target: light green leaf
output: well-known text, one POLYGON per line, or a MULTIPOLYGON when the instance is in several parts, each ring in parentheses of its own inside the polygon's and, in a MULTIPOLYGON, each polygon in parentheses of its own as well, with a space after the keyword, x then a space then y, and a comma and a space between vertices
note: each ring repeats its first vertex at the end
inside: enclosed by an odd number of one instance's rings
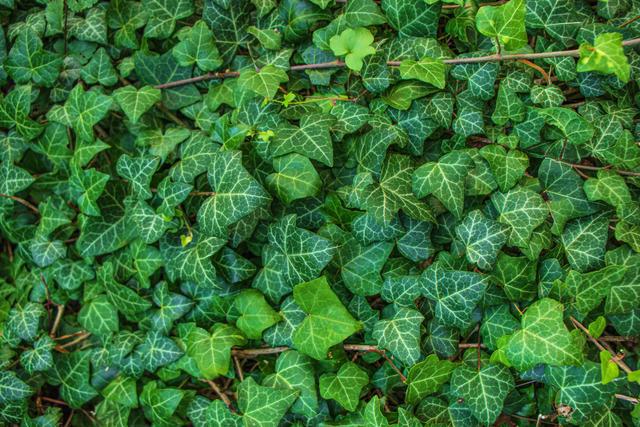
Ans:
POLYGON ((130 85, 119 88, 113 92, 113 97, 115 101, 122 109, 132 123, 137 123, 140 117, 152 107, 156 103, 160 101, 161 97, 161 91, 151 86, 144 86, 138 89, 130 85))
POLYGON ((596 36, 594 45, 587 43, 582 43, 579 48, 580 56, 577 67, 578 72, 596 71, 607 74, 614 74, 622 81, 626 83, 630 78, 631 68, 628 60, 624 53, 622 42, 623 38, 622 34, 618 33, 604 33, 596 36))
POLYGON ((355 411, 360 401, 360 395, 363 388, 368 384, 369 380, 367 373, 354 363, 350 362, 343 363, 337 373, 333 374, 324 374, 320 377, 319 384, 320 393, 323 398, 336 400, 342 407, 351 412, 355 411))
POLYGON ((522 318, 522 329, 512 335, 505 349, 506 355, 511 363, 518 369, 525 370, 533 367, 538 364, 545 364, 559 366, 580 364, 582 360, 582 351, 575 343, 573 338, 564 324, 563 319, 564 306, 556 301, 548 298, 544 298, 537 301, 528 307, 522 318))
POLYGON ((250 339, 261 339, 263 331, 281 320, 281 316, 267 303, 263 296, 259 291, 252 289, 247 289, 234 298, 234 309, 240 313, 240 317, 236 321, 236 326, 250 339))
POLYGON ((293 340, 295 347, 301 352, 319 360, 326 359, 329 348, 341 342, 362 328, 361 324, 355 320, 342 304, 328 284, 325 276, 315 280, 297 285, 293 290, 295 302, 307 315, 303 321, 294 331, 293 340))
POLYGON ((502 46, 509 50, 515 50, 527 44, 527 37, 525 25, 525 0, 511 0, 506 3, 498 6, 481 6, 476 15, 476 25, 479 32, 488 37, 493 37, 497 38, 502 46))
POLYGON ((445 88, 445 65, 441 60, 428 57, 422 57, 419 61, 405 60, 401 62, 399 68, 400 74, 403 79, 416 79, 433 85, 441 89, 445 88))
POLYGON ((199 370, 206 379, 213 379, 221 375, 226 375, 228 371, 231 358, 231 348, 236 345, 244 345, 246 338, 235 328, 224 324, 216 323, 209 332, 199 327, 194 327, 188 334, 185 339, 186 351, 188 355, 194 359, 199 370))
POLYGON ((266 181, 267 185, 284 203, 289 204, 294 201, 317 195, 322 185, 320 176, 309 159, 302 155, 295 153, 289 154, 277 157, 273 161, 273 167, 276 172, 267 176, 266 181))
POLYGON ((374 41, 374 37, 368 29, 363 27, 359 27, 354 29, 350 28, 344 30, 341 34, 331 37, 330 42, 331 49, 336 56, 344 56, 347 67, 356 71, 361 71, 363 64, 363 60, 366 56, 373 55, 377 50, 371 45, 374 41))
POLYGON ((241 71, 238 81, 239 88, 245 89, 265 98, 272 99, 276 93, 279 87, 280 83, 287 82, 289 79, 285 71, 273 65, 268 65, 257 71, 249 69, 241 71))
POLYGON ((417 403, 425 397, 438 391, 444 383, 448 382, 450 376, 456 365, 448 360, 439 360, 436 355, 430 354, 425 360, 414 365, 410 369, 407 378, 408 389, 407 390, 407 402, 413 404, 417 403))

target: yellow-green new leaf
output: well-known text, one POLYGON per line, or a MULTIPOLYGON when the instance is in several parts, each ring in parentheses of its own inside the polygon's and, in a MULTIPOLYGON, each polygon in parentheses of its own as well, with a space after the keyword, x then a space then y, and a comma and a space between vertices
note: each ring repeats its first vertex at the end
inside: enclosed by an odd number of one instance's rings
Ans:
POLYGON ((630 77, 631 68, 628 60, 624 53, 622 42, 623 36, 619 33, 605 33, 598 35, 595 39, 595 44, 584 43, 579 46, 580 58, 577 67, 577 72, 597 71, 606 74, 615 74, 619 79, 625 83, 629 81, 630 77))

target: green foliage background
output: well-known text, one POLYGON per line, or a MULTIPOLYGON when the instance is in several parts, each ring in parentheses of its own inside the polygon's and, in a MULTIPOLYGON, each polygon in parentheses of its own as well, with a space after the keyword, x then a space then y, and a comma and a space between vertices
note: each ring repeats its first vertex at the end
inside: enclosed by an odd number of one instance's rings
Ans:
POLYGON ((640 330, 640 129, 638 121, 640 6, 636 0, 512 0, 483 5, 471 0, 110 0, 0 0, 0 79, 3 85, 0 101, 0 421, 6 425, 203 426, 450 426, 572 424, 586 426, 640 425, 638 357, 640 330))

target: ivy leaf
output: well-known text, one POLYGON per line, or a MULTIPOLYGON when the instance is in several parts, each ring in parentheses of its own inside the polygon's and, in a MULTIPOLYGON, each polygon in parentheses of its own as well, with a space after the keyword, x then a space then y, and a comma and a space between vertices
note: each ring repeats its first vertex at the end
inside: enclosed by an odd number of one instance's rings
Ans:
POLYGON ((581 217, 595 212, 595 208, 588 200, 583 189, 583 181, 570 165, 554 160, 546 158, 541 164, 538 170, 539 179, 549 198, 549 210, 554 220, 554 225, 552 230, 558 234, 563 230, 565 225, 568 220, 581 217))
POLYGON ((533 191, 527 188, 517 187, 505 193, 501 193, 497 192, 491 195, 491 201, 499 214, 497 221, 507 225, 511 228, 509 239, 509 244, 519 247, 526 247, 534 230, 544 222, 549 215, 549 211, 542 197, 533 191))
POLYGON ((203 202, 198 213, 198 221, 202 228, 202 232, 208 235, 226 237, 228 228, 232 225, 258 208, 268 203, 271 198, 261 186, 243 166, 241 160, 241 153, 236 151, 219 151, 213 158, 208 170, 208 179, 214 194, 203 202))
POLYGON ((376 322, 372 335, 374 339, 378 342, 379 347, 388 350, 399 360, 405 365, 410 366, 416 363, 421 358, 420 339, 420 327, 424 317, 421 313, 416 310, 407 308, 399 308, 390 319, 384 319, 376 322))
POLYGON ((402 61, 399 67, 400 74, 403 79, 416 79, 433 85, 438 88, 443 89, 445 86, 445 68, 444 64, 441 60, 428 57, 424 57, 418 61, 408 60, 402 61))
POLYGON ((199 370, 206 379, 213 379, 221 375, 226 375, 228 371, 231 358, 231 348, 236 345, 244 345, 246 338, 236 328, 223 324, 217 323, 211 328, 210 332, 198 327, 191 329, 185 339, 186 351, 188 355, 194 359, 199 370))
POLYGON ((160 388, 157 381, 151 381, 145 385, 140 396, 140 402, 146 418, 156 424, 162 425, 169 420, 173 419, 173 415, 184 396, 184 391, 176 388, 160 388))
POLYGON ((27 384, 17 377, 15 373, 10 371, 0 371, 0 403, 5 404, 11 401, 16 401, 27 397, 33 394, 33 391, 27 384))
POLYGON ((492 144, 484 147, 479 150, 480 155, 487 161, 497 182, 501 192, 506 192, 514 186, 524 175, 529 165, 529 159, 525 154, 517 150, 507 150, 500 145, 492 144))
POLYGON ((522 318, 522 328, 511 336, 505 349, 506 355, 511 363, 518 369, 524 370, 541 363, 558 366, 578 364, 582 361, 582 353, 564 324, 563 319, 564 307, 557 301, 547 298, 543 298, 530 305, 522 318))
POLYGON ((601 380, 600 368, 596 363, 587 362, 585 366, 575 367, 562 367, 546 366, 544 373, 545 382, 557 388, 554 398, 555 403, 569 406, 572 410, 566 417, 573 422, 580 423, 585 421, 588 415, 592 413, 597 409, 601 409, 607 405, 615 391, 615 385, 611 383, 604 385, 601 380))
POLYGON ((460 151, 454 151, 441 157, 438 162, 432 162, 426 163, 415 170, 413 177, 413 190, 417 197, 421 198, 426 196, 432 194, 441 201, 446 208, 458 218, 462 217, 463 206, 464 202, 464 191, 465 179, 472 166, 473 162, 471 158, 466 152, 460 151))
POLYGON ((145 37, 164 39, 170 37, 174 30, 176 21, 191 16, 194 10, 191 0, 142 0, 143 8, 148 12, 149 16, 144 33, 145 37))
POLYGON ((527 38, 525 26, 525 0, 511 0, 506 3, 498 6, 481 6, 476 15, 476 25, 479 32, 488 37, 496 37, 503 46, 508 50, 515 50, 527 44, 527 38))
POLYGON ((472 263, 476 263, 480 269, 490 269, 495 262, 498 252, 508 239, 509 228, 498 222, 487 218, 478 210, 474 210, 468 214, 460 224, 456 228, 456 233, 458 237, 464 245, 467 260, 472 263))
POLYGON ((0 126, 7 128, 15 128, 19 135, 23 136, 26 140, 31 140, 38 136, 42 129, 41 125, 28 118, 31 111, 32 95, 32 87, 28 85, 24 86, 19 86, 11 90, 7 96, 0 102, 0 126))
POLYGON ((29 373, 48 371, 53 365, 53 356, 52 351, 56 344, 55 343, 52 338, 47 335, 44 335, 33 343, 33 349, 25 351, 20 355, 20 361, 25 370, 29 373))
POLYGON ((362 26, 354 29, 348 28, 338 35, 331 37, 330 42, 330 47, 335 56, 344 56, 347 67, 355 71, 361 71, 363 64, 363 58, 375 54, 376 50, 372 45, 374 38, 370 31, 362 26))
POLYGON ((104 48, 100 48, 87 64, 82 68, 81 73, 82 78, 86 83, 91 84, 99 83, 105 86, 114 86, 118 81, 118 77, 116 72, 112 65, 111 60, 104 48))
POLYGON ((333 374, 323 374, 320 378, 319 382, 320 394, 324 399, 331 399, 335 400, 348 411, 352 412, 355 411, 360 401, 360 395, 362 390, 369 382, 369 378, 366 372, 353 362, 347 362, 341 365, 337 373, 333 374))
POLYGON ((19 84, 24 84, 32 81, 37 85, 42 85, 50 88, 58 78, 62 64, 62 58, 58 55, 44 50, 42 41, 34 30, 24 29, 18 34, 8 55, 6 62, 6 72, 19 84))
POLYGON ((273 156, 279 156, 290 153, 296 153, 318 161, 328 166, 333 166, 333 147, 330 132, 331 126, 335 123, 335 119, 332 115, 326 114, 312 114, 301 117, 299 127, 294 126, 287 123, 279 126, 276 130, 276 134, 270 145, 271 151, 273 156))
POLYGON ((296 200, 316 196, 322 185, 320 176, 309 159, 302 155, 296 153, 292 153, 278 157, 273 160, 273 167, 275 172, 267 176, 266 181, 268 187, 273 190, 284 203, 289 204, 296 200))
POLYGON ((197 21, 183 37, 180 42, 173 47, 172 52, 175 58, 181 66, 190 66, 195 64, 203 71, 214 71, 222 65, 223 61, 219 54, 214 42, 213 32, 209 29, 204 21, 197 21))
POLYGON ((294 285, 316 278, 322 270, 330 261, 335 250, 329 241, 305 229, 296 227, 296 215, 288 215, 271 225, 268 232, 269 245, 263 251, 263 267, 254 280, 253 286, 261 291, 272 300, 278 300, 290 293, 294 285))
POLYGON ((425 398, 427 396, 436 392, 449 380, 451 373, 455 369, 455 364, 447 360, 439 360, 436 355, 431 354, 423 361, 413 365, 409 371, 407 379, 408 388, 407 391, 407 402, 414 404, 425 398))
POLYGON ((594 133, 594 128, 589 122, 573 110, 567 108, 557 107, 541 109, 537 112, 544 118, 547 123, 557 127, 564 135, 569 143, 576 145, 581 145, 590 141, 594 133))
POLYGON ((105 117, 111 107, 112 99, 108 96, 102 94, 95 90, 86 92, 79 83, 71 91, 63 107, 50 110, 49 114, 51 120, 56 121, 66 126, 72 127, 79 137, 85 140, 93 141, 93 126, 105 117))
POLYGON ((51 379, 55 384, 60 386, 60 397, 72 408, 80 408, 87 402, 99 394, 89 382, 90 378, 90 363, 91 351, 84 350, 82 351, 75 351, 71 353, 59 355, 56 359, 53 370, 51 373, 51 379))
POLYGON ((160 242, 160 251, 165 263, 164 268, 171 280, 177 280, 192 281, 198 284, 216 289, 221 288, 215 276, 215 270, 211 262, 210 258, 225 244, 225 240, 215 237, 206 237, 194 230, 191 241, 187 244, 183 245, 179 235, 175 235, 165 234, 160 242))
POLYGON ((7 318, 6 327, 10 332, 22 340, 30 342, 36 338, 39 325, 40 319, 45 313, 43 306, 32 302, 28 302, 23 305, 17 305, 10 310, 7 318))
POLYGON ((578 72, 596 71, 607 74, 614 74, 622 81, 626 83, 630 78, 631 68, 628 60, 624 53, 622 42, 622 34, 616 33, 604 33, 596 36, 594 45, 587 43, 582 43, 579 48, 580 56, 577 67, 578 72))
POLYGON ((631 195, 624 179, 614 171, 603 170, 599 170, 597 174, 597 178, 593 178, 587 179, 584 183, 584 190, 587 197, 590 201, 603 201, 614 207, 621 209, 626 205, 632 202, 631 195))
POLYGON ((435 303, 435 316, 442 324, 455 326, 463 330, 471 323, 471 313, 484 294, 487 281, 487 278, 476 273, 463 271, 446 271, 440 263, 434 263, 422 275, 424 295, 435 303))
POLYGON ((275 373, 267 376, 263 381, 263 385, 279 389, 284 389, 289 388, 293 390, 299 391, 299 397, 294 403, 291 409, 292 413, 299 414, 308 417, 312 417, 316 415, 318 411, 318 400, 314 370, 311 359, 300 353, 294 350, 283 352, 277 359, 275 369, 275 373))
POLYGON ((249 69, 242 71, 238 80, 238 87, 244 89, 248 90, 256 94, 265 98, 272 99, 275 95, 279 87, 280 83, 289 81, 289 79, 285 71, 273 65, 268 65, 257 71, 249 69))
POLYGON ((160 159, 156 157, 145 156, 141 157, 132 157, 127 154, 123 154, 118 160, 116 165, 116 169, 119 175, 130 183, 132 187, 132 192, 135 197, 141 200, 151 199, 152 195, 150 188, 152 178, 160 163, 160 159))
POLYGON ((118 331, 119 327, 117 311, 115 307, 111 304, 106 296, 100 296, 83 306, 78 315, 78 321, 86 330, 95 335, 101 337, 105 337, 109 334, 118 331))
POLYGON ((578 271, 583 272, 599 268, 604 266, 604 260, 605 248, 608 232, 609 217, 605 214, 598 214, 576 219, 567 224, 561 238, 567 258, 571 266, 578 271))
POLYGON ((238 405, 243 414, 245 425, 251 425, 267 427, 277 427, 288 409, 298 397, 299 391, 288 389, 279 389, 261 386, 257 384, 253 378, 249 377, 240 384, 238 392, 238 405))
POLYGON ((507 367, 500 365, 492 364, 481 367, 479 371, 465 363, 455 369, 451 376, 451 392, 456 397, 462 398, 471 411, 474 417, 480 422, 487 425, 493 424, 502 411, 506 397, 514 387, 514 381, 507 367))
POLYGON ((261 339, 263 331, 281 320, 280 316, 265 300, 263 295, 257 290, 249 289, 240 293, 234 300, 234 308, 241 314, 236 323, 237 327, 250 339, 261 339))
POLYGON ((161 91, 151 86, 144 86, 138 89, 130 85, 118 89, 113 92, 113 98, 133 124, 137 123, 140 117, 152 107, 156 103, 160 101, 161 97, 161 91))
POLYGON ((296 348, 301 352, 319 360, 324 360, 330 347, 340 343, 345 339, 361 329, 361 324, 355 320, 343 305, 332 290, 324 276, 315 280, 297 285, 293 290, 293 295, 296 303, 307 315, 300 325, 294 330, 293 341, 296 348))

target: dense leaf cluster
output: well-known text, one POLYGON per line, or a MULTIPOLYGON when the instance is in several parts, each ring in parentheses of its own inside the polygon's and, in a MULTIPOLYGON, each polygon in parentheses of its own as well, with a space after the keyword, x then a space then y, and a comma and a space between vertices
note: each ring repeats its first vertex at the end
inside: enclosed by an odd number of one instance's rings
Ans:
POLYGON ((0 252, 0 423, 4 425, 203 426, 451 426, 572 424, 586 426, 640 425, 638 350, 640 331, 640 67, 640 4, 634 0, 511 0, 482 5, 473 0, 0 0, 0 252))

